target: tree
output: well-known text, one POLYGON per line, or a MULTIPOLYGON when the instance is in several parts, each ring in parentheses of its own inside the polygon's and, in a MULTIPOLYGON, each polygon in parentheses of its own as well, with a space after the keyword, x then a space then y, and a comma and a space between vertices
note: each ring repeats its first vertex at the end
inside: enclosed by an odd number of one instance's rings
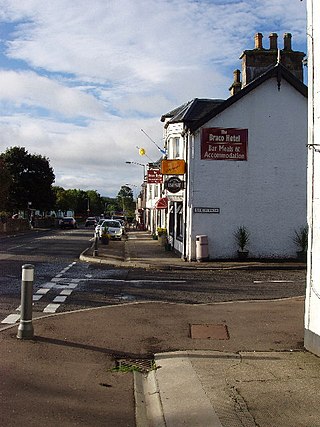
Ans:
POLYGON ((134 212, 135 208, 135 203, 133 199, 133 192, 131 188, 125 185, 120 188, 117 197, 118 204, 123 208, 121 208, 123 212, 130 215, 134 212))
POLYGON ((73 210, 77 214, 82 215, 86 215, 90 213, 90 215, 100 215, 104 210, 105 203, 103 199, 97 191, 93 190, 84 191, 77 189, 70 189, 66 190, 61 187, 54 187, 54 191, 56 196, 56 209, 65 212, 69 210, 73 210))
POLYGON ((5 211, 7 210, 8 206, 9 195, 9 191, 12 181, 11 175, 4 162, 0 156, 0 184, 1 182, 0 189, 0 211, 6 212, 5 211))
POLYGON ((54 194, 52 188, 55 176, 47 158, 36 154, 32 155, 23 147, 13 147, 6 150, 0 157, 4 163, 10 174, 12 179, 9 189, 8 205, 11 210, 25 210, 31 201, 32 208, 42 210, 49 210, 53 208, 54 202, 54 194))

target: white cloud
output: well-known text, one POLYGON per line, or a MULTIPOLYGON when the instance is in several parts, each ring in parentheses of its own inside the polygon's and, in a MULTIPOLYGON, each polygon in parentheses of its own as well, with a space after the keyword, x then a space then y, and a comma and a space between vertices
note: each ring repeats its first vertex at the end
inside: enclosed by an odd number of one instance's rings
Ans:
POLYGON ((92 96, 82 92, 78 89, 65 86, 53 80, 30 71, 19 72, 2 70, 0 73, 0 101, 11 102, 18 107, 25 106, 40 108, 58 113, 68 118, 81 116, 94 118, 98 117, 102 118, 103 109, 99 101, 92 96))
POLYGON ((293 48, 305 49, 305 3, 297 0, 110 0, 57 0, 53 1, 33 0, 0 0, 0 18, 9 32, 1 31, 0 67, 0 105, 2 112, 0 119, 0 152, 11 145, 22 145, 32 152, 37 152, 49 157, 56 172, 57 184, 72 187, 96 189, 105 195, 115 194, 123 183, 141 183, 141 168, 125 164, 126 160, 141 161, 135 146, 144 146, 151 158, 157 159, 159 154, 155 147, 139 130, 143 127, 160 145, 162 137, 161 115, 194 97, 227 98, 233 70, 241 67, 239 56, 243 50, 254 48, 254 32, 263 32, 265 46, 270 32, 279 32, 279 46, 283 32, 293 33, 293 48))

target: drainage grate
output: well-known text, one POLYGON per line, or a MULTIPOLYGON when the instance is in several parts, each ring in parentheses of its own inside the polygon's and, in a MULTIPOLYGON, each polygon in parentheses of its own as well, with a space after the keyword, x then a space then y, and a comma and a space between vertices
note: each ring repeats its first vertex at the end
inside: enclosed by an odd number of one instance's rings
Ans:
POLYGON ((208 339, 227 340, 229 339, 229 335, 227 325, 223 324, 191 324, 190 327, 190 334, 192 339, 208 339))
POLYGON ((143 373, 147 373, 155 369, 155 363, 153 359, 117 359, 116 362, 116 370, 121 371, 137 371, 143 373))

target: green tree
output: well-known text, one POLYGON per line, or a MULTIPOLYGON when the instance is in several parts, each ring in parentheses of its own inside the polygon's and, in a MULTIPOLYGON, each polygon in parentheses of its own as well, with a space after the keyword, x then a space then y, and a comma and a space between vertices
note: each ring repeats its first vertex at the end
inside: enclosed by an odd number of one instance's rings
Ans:
POLYGON ((0 157, 4 163, 10 174, 12 180, 9 189, 8 205, 10 209, 15 210, 19 209, 24 211, 28 206, 29 202, 34 209, 45 210, 49 210, 53 208, 54 204, 54 195, 52 187, 55 177, 53 170, 50 165, 49 159, 37 154, 29 154, 27 150, 23 147, 13 147, 7 149, 0 157))
POLYGON ((131 188, 125 185, 120 188, 120 189, 117 196, 118 205, 121 206, 121 210, 128 215, 132 215, 132 211, 133 213, 135 209, 135 203, 133 197, 133 192, 131 188))
POLYGON ((1 182, 0 189, 0 211, 4 212, 7 211, 8 207, 9 195, 9 191, 12 181, 11 175, 4 162, 0 156, 0 184, 1 182))

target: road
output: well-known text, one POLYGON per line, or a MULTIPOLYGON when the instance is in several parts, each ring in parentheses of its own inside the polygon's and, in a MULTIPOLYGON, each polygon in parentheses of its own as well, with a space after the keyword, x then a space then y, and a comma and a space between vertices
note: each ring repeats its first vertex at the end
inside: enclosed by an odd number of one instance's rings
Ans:
POLYGON ((0 323, 0 328, 19 320, 19 315, 21 276, 21 268, 23 264, 32 263, 35 267, 34 300, 34 317, 60 312, 107 305, 121 304, 132 301, 166 301, 178 303, 206 304, 215 302, 256 299, 284 298, 305 295, 305 272, 293 270, 259 271, 226 270, 202 271, 149 271, 125 268, 116 268, 79 262, 79 254, 90 245, 92 230, 78 229, 70 230, 35 231, 20 235, 0 238, 0 263, 1 267, 0 300, 0 323))

